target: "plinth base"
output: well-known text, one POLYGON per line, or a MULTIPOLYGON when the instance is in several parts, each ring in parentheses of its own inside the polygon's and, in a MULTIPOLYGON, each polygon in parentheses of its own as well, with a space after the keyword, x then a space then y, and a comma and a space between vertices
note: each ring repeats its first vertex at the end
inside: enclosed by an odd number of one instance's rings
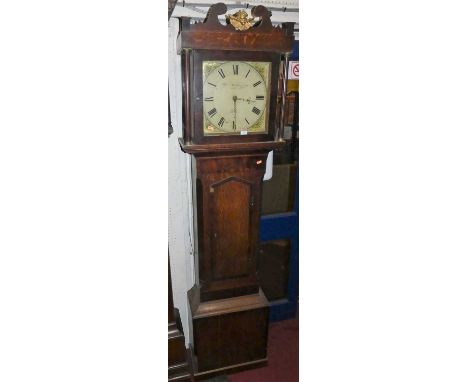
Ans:
POLYGON ((199 302, 199 290, 196 286, 188 292, 193 329, 193 351, 194 375, 197 380, 220 374, 228 374, 247 369, 266 365, 267 361, 268 317, 269 309, 268 302, 260 288, 259 293, 226 299, 203 302, 199 302))

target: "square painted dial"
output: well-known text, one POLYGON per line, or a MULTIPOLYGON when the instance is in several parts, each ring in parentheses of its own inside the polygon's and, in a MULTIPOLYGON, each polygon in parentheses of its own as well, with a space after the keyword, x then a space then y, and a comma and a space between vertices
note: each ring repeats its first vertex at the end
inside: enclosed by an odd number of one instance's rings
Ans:
POLYGON ((268 129, 268 119, 271 63, 267 62, 223 61, 203 61, 203 128, 205 136, 214 135, 234 135, 256 133, 265 133, 268 129))

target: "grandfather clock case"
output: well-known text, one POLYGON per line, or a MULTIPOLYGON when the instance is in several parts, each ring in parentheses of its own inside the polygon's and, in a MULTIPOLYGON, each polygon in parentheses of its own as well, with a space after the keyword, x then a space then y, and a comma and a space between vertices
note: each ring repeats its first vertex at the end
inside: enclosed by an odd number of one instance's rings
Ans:
POLYGON ((196 284, 188 293, 192 330, 191 344, 195 379, 203 379, 218 374, 227 374, 267 364, 268 302, 259 286, 257 268, 260 215, 262 184, 268 152, 283 147, 284 110, 288 57, 292 51, 294 38, 293 22, 274 27, 270 19, 271 13, 263 6, 252 7, 250 18, 243 10, 226 17, 226 24, 219 22, 219 16, 225 15, 227 8, 223 3, 212 5, 204 22, 192 23, 190 18, 181 18, 177 45, 182 61, 183 105, 183 138, 178 139, 182 150, 192 156, 192 171, 195 247, 196 284))

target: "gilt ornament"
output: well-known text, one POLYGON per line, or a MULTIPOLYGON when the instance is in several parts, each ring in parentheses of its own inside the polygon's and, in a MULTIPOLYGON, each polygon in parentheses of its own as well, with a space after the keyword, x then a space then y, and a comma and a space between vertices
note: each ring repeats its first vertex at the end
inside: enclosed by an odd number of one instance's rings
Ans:
POLYGON ((247 30, 252 27, 255 23, 254 18, 249 18, 248 15, 244 10, 241 10, 231 15, 226 15, 226 19, 229 20, 230 23, 236 30, 243 31, 247 30))

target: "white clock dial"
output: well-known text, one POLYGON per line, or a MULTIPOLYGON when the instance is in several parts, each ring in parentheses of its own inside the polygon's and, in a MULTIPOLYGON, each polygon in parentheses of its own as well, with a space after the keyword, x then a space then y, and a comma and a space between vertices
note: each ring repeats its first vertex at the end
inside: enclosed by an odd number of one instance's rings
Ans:
POLYGON ((267 107, 269 103, 269 77, 270 63, 234 61, 222 62, 211 61, 204 63, 203 106, 205 135, 236 134, 243 132, 265 132, 268 121, 267 114, 267 107))

